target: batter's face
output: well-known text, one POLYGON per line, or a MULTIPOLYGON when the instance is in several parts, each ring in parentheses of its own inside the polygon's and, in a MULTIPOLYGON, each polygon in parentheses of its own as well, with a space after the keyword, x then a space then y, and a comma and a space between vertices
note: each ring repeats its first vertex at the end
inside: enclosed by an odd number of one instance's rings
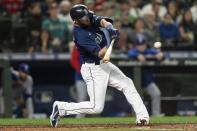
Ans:
POLYGON ((75 24, 81 27, 88 27, 90 24, 90 20, 75 20, 75 24))

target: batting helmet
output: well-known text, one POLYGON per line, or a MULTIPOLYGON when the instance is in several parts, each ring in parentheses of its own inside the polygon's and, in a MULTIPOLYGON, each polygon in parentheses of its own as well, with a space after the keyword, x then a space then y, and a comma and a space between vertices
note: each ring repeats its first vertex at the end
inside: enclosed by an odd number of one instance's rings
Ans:
POLYGON ((87 6, 80 4, 78 4, 74 6, 70 9, 70 15, 73 21, 74 20, 86 20, 90 19, 93 15, 93 12, 88 10, 87 6))

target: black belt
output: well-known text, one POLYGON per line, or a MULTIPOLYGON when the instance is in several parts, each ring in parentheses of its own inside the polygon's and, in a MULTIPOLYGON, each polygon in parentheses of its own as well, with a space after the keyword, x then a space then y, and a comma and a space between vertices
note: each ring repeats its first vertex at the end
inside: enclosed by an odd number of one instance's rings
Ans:
POLYGON ((86 61, 83 63, 92 63, 93 64, 94 63, 96 65, 100 65, 100 61, 90 62, 86 62, 86 61))

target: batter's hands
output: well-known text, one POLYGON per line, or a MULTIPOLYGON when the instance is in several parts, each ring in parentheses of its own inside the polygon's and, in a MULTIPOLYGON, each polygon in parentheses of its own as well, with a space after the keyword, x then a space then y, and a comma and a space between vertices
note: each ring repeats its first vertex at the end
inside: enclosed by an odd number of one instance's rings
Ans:
POLYGON ((116 42, 120 39, 120 34, 118 30, 117 29, 113 29, 113 31, 111 35, 111 39, 115 39, 115 43, 116 42))
POLYGON ((114 26, 110 24, 111 25, 108 25, 106 29, 107 29, 111 37, 111 39, 115 39, 115 43, 116 42, 120 39, 120 34, 118 30, 112 27, 114 26))

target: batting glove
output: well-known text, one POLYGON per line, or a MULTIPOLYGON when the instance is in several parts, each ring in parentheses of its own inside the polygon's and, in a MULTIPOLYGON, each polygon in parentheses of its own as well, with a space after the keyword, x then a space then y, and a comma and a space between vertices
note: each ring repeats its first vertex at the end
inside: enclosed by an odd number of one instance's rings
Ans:
POLYGON ((118 30, 114 28, 113 29, 113 25, 109 24, 106 28, 110 35, 111 36, 111 40, 114 39, 115 39, 115 42, 117 42, 120 38, 119 39, 120 35, 120 34, 118 30))

